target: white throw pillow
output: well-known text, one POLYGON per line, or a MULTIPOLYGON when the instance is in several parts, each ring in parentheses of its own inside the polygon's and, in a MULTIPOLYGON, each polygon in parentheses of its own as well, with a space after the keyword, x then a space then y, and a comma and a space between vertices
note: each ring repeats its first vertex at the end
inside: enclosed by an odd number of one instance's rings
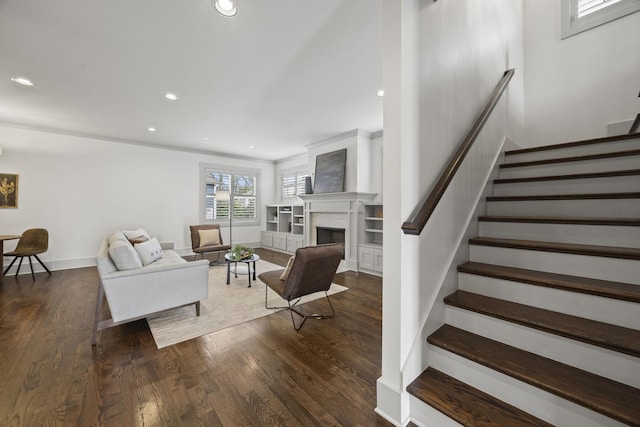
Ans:
POLYGON ((210 229, 208 230, 199 230, 200 243, 200 247, 215 245, 220 245, 220 234, 218 229, 210 229))
POLYGON ((115 240, 109 247, 109 254, 115 265, 118 270, 130 270, 140 268, 143 266, 140 258, 130 243, 126 240, 115 240))
POLYGON ((287 278, 292 268, 294 260, 294 256, 291 256, 290 259, 289 259, 284 271, 281 275, 279 280, 286 281, 287 278))
POLYGON ((138 243, 134 245, 134 248, 141 260, 143 265, 147 265, 155 261, 161 257, 162 253, 162 249, 156 237, 142 243, 138 243))
POLYGON ((144 230, 142 229, 139 229, 135 230, 125 230, 121 232, 126 236, 127 240, 142 238, 147 238, 144 240, 149 240, 150 238, 149 234, 144 230))
POLYGON ((127 237, 120 231, 114 231, 108 238, 108 244, 110 245, 114 242, 120 240, 124 241, 128 241, 127 237))

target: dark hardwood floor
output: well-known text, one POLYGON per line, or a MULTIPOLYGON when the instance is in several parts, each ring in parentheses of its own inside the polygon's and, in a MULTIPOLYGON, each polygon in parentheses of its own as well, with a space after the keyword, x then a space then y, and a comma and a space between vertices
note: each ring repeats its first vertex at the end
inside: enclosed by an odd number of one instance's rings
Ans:
MULTIPOLYGON (((373 411, 376 405, 375 383, 381 372, 381 279, 367 274, 341 273, 334 280, 350 289, 332 297, 337 318, 322 321, 309 320, 299 332, 295 332, 288 313, 284 311, 179 344, 158 350, 145 320, 104 330, 96 348, 90 345, 98 280, 95 267, 38 274, 34 283, 28 275, 6 277, 0 289, 0 426, 252 426, 275 425, 310 426, 361 426, 390 425, 373 411)), ((285 265, 288 255, 261 249, 257 252, 266 260, 285 265)))

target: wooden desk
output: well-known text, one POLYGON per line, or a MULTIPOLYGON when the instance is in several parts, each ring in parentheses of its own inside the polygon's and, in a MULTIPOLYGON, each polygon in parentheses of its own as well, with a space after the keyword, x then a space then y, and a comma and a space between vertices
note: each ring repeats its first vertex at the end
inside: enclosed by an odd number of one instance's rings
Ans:
POLYGON ((4 268, 3 264, 4 260, 4 251, 3 244, 5 240, 13 240, 18 239, 22 236, 20 235, 0 235, 0 284, 2 284, 3 280, 4 272, 4 268))

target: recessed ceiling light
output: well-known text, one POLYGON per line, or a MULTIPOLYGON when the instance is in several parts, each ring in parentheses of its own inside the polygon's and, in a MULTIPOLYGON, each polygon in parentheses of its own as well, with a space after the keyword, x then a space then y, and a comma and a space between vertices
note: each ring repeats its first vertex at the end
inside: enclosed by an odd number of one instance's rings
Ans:
POLYGON ((251 145, 248 147, 253 150, 254 148, 255 150, 255 146, 251 145))
POLYGON ((11 80, 16 83, 26 86, 34 86, 34 83, 30 80, 26 78, 20 77, 12 77, 11 80))
POLYGON ((209 140, 209 138, 207 137, 202 137, 202 140, 209 140))
POLYGON ((146 129, 150 132, 155 132, 158 130, 154 127, 149 127, 146 129))
POLYGON ((212 0, 214 3, 214 8, 222 15, 226 17, 234 17, 237 13, 237 8, 233 2, 229 0, 212 0))
POLYGON ((383 97, 384 95, 384 90, 380 90, 377 92, 377 96, 379 97, 383 97))
POLYGON ((176 94, 172 93, 165 93, 164 97, 168 100, 174 101, 178 100, 178 96, 176 94))

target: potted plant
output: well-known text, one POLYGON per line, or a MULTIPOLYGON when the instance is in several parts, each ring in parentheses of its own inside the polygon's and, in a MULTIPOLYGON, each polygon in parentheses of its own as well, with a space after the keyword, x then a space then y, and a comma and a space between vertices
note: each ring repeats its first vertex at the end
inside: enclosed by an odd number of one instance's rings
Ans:
POLYGON ((252 248, 241 245, 236 245, 231 251, 231 256, 234 261, 239 261, 250 258, 252 257, 254 253, 254 249, 252 248))

